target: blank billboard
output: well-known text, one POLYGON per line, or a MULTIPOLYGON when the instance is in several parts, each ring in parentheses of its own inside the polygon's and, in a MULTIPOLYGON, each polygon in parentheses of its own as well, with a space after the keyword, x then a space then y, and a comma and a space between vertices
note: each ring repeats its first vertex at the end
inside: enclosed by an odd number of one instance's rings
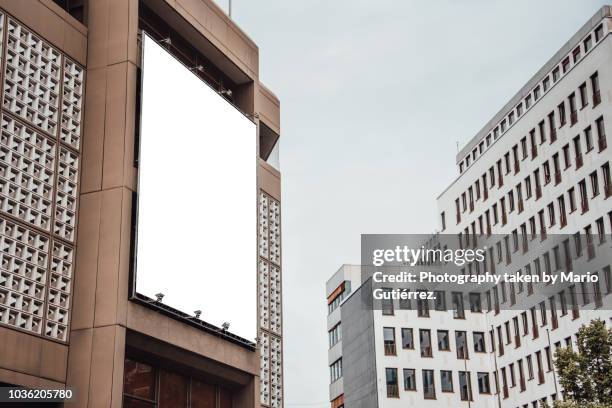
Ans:
POLYGON ((147 35, 143 33, 142 93, 138 177, 137 239, 135 249, 135 292, 153 299, 157 293, 164 293, 163 303, 188 314, 201 309, 201 320, 217 326, 230 322, 229 332, 252 341, 256 338, 256 249, 257 239, 256 196, 256 125, 147 35))

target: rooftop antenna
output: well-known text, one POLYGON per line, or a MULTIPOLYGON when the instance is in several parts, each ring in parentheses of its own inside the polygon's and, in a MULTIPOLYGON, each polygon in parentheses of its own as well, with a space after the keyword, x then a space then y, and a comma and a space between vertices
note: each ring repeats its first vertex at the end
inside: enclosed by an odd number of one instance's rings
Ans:
POLYGON ((459 141, 456 141, 456 149, 458 153, 459 151, 459 141))
POLYGON ((232 14, 232 0, 228 0, 229 4, 228 11, 229 9, 229 13, 228 13, 231 20, 232 14))

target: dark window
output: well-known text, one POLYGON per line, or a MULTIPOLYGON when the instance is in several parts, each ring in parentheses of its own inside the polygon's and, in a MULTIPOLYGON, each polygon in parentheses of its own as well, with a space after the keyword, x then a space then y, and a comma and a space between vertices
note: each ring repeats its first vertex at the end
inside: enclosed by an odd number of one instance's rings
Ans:
POLYGON ((435 393, 434 374, 434 370, 422 370, 423 380, 423 393, 425 399, 436 399, 435 393))
POLYGON ((468 359, 469 355, 467 345, 467 336, 465 331, 457 331, 455 332, 456 342, 457 358, 460 359, 468 359))
POLYGON ((453 392, 453 388, 452 371, 442 370, 440 371, 441 375, 441 388, 442 392, 453 392))
POLYGON ((479 372, 478 374, 477 372, 479 393, 482 394, 490 394, 491 392, 490 387, 489 374, 487 373, 479 372))
POLYGON ((450 349, 449 335, 449 331, 445 330, 438 330, 437 333, 438 349, 441 351, 449 351, 450 349))
POLYGON ((402 341, 402 348, 407 349, 414 349, 413 330, 412 328, 403 328, 401 329, 402 341))
POLYGON ((485 340, 485 336, 484 332, 474 332, 473 334, 474 346, 474 351, 483 353, 486 352, 485 340))
POLYGON ((432 357, 431 334, 430 330, 424 329, 420 329, 419 332, 421 355, 423 357, 432 357))
POLYGON ((404 378, 404 389, 408 391, 416 391, 416 377, 415 370, 413 369, 405 369, 403 370, 404 378))
POLYGON ((463 371, 459 371, 459 378, 460 396, 462 401, 472 401, 471 379, 470 372, 463 371))
POLYGON ((399 396, 398 382, 397 369, 395 368, 385 368, 386 379, 387 393, 387 397, 392 398, 398 398, 399 396))

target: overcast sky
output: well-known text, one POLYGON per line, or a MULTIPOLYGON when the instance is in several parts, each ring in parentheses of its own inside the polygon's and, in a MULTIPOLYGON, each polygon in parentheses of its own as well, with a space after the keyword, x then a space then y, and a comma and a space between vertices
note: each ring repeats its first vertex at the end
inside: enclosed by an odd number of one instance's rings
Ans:
MULTIPOLYGON (((458 145, 466 143, 605 2, 593 0, 282 0, 233 0, 233 18, 260 47, 260 77, 281 98, 281 154, 282 180, 285 377, 286 408, 329 406, 328 383, 325 282, 343 263, 358 263, 360 233, 431 233, 439 226, 435 199, 456 176, 455 157, 458 145)), ((225 8, 229 0, 216 0, 225 8)))

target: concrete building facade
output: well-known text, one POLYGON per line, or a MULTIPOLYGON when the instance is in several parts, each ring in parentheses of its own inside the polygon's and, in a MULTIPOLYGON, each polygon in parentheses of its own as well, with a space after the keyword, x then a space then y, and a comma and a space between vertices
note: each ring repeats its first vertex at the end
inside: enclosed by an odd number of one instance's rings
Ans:
MULTIPOLYGON (((76 397, 65 406, 92 407, 155 406, 283 407, 280 200, 280 171, 276 159, 280 129, 280 104, 278 98, 259 81, 259 53, 257 45, 211 0, 179 1, 151 0, 47 0, 0 1, 1 76, 0 210, 0 383, 31 388, 72 388, 76 397), (141 33, 143 29, 160 39, 168 39, 169 51, 185 64, 202 64, 204 69, 195 73, 217 91, 232 90, 222 95, 256 123, 258 131, 257 197, 252 204, 258 213, 259 262, 253 261, 253 273, 258 275, 258 344, 234 337, 218 328, 159 305, 152 305, 130 298, 135 198, 138 192, 136 137, 138 127, 141 33)), ((228 169, 219 169, 218 178, 228 169)))
MULTIPOLYGON (((457 155, 458 177, 437 199, 440 216, 440 237, 453 237, 462 248, 473 246, 488 248, 485 266, 491 271, 541 275, 559 270, 591 270, 600 277, 597 283, 578 283, 552 293, 535 285, 500 284, 472 299, 465 299, 460 313, 430 305, 426 312, 405 307, 397 300, 381 311, 360 307, 362 290, 368 292, 371 279, 363 282, 359 266, 344 265, 327 283, 330 376, 330 399, 332 407, 459 407, 538 408, 541 402, 563 398, 553 363, 556 348, 575 347, 576 333, 581 326, 598 317, 610 323, 612 283, 609 256, 595 256, 609 254, 612 225, 610 150, 607 143, 612 97, 612 11, 608 5, 599 10, 484 127, 457 155), (367 396, 358 390, 373 390, 367 396)), ((465 273, 478 273, 470 267, 465 273)))

